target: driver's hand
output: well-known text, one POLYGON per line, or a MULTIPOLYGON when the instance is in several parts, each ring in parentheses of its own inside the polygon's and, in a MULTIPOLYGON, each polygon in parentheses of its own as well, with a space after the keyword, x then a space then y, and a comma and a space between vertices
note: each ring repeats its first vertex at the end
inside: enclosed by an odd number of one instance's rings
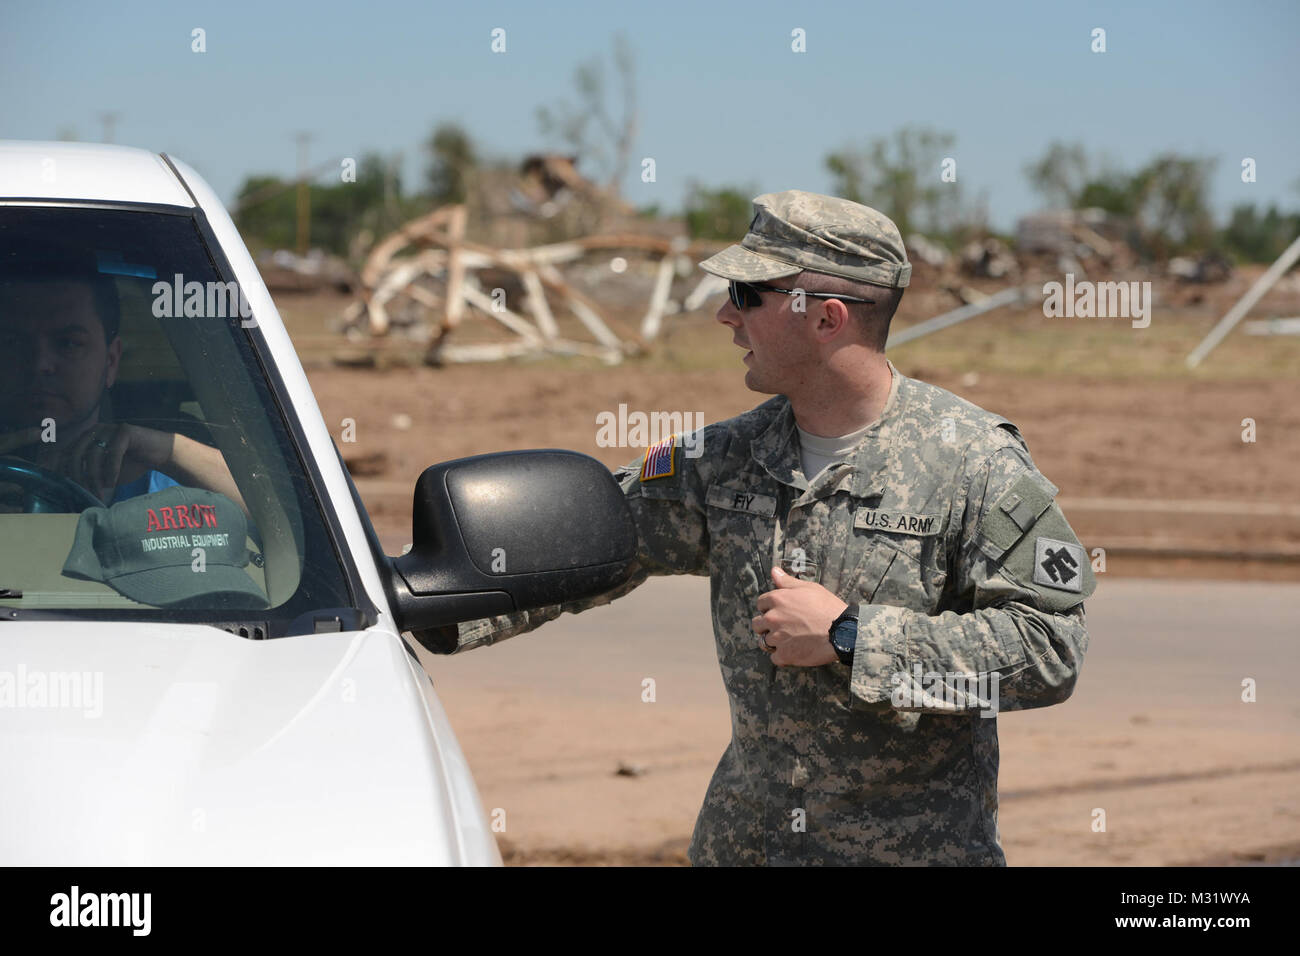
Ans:
MULTIPOLYGON (((9 455, 40 440, 41 428, 37 426, 0 433, 0 456, 9 455)), ((9 482, 0 482, 0 514, 17 513, 24 513, 24 486, 9 482)))
MULTIPOLYGON (((11 455, 17 451, 39 442, 42 430, 40 426, 0 432, 0 456, 11 455)), ((0 514, 21 513, 25 512, 24 501, 24 489, 22 485, 9 482, 0 482, 0 514)))
POLYGON ((12 431, 0 432, 0 456, 13 454, 24 447, 40 443, 42 430, 39 425, 26 428, 18 429, 12 431))
POLYGON ((70 442, 52 442, 43 444, 37 452, 35 463, 63 475, 89 491, 105 503, 111 501, 118 486, 135 480, 150 470, 164 467, 170 457, 174 438, 171 434, 124 423, 107 423, 94 426, 70 442))

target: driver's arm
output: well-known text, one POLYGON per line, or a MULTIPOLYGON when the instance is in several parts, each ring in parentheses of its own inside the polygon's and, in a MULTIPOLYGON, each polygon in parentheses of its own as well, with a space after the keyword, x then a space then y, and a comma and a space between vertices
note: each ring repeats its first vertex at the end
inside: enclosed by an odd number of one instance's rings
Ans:
POLYGON ((91 492, 106 503, 111 502, 117 487, 135 480, 150 470, 161 472, 179 483, 220 493, 235 502, 247 516, 249 511, 220 451, 182 435, 125 423, 99 423, 70 441, 42 442, 42 428, 32 427, 0 435, 0 455, 36 448, 33 463, 62 474, 91 492))
POLYGON ((112 500, 115 488, 150 470, 161 472, 181 484, 220 493, 235 502, 248 517, 250 512, 220 451, 183 435, 126 423, 97 425, 74 442, 67 457, 71 477, 97 493, 106 502, 112 500))
POLYGON ((182 484, 199 487, 222 494, 236 503, 248 517, 249 512, 222 454, 218 449, 201 443, 181 434, 160 433, 171 439, 171 450, 166 462, 154 469, 169 475, 182 484))

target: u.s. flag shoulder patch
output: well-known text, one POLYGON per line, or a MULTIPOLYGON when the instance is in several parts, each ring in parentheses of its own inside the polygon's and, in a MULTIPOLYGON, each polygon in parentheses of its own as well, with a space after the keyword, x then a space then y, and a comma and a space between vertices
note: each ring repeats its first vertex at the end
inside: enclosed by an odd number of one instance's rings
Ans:
POLYGON ((643 463, 640 476, 640 482, 671 476, 675 473, 675 458, 674 454, 676 434, 648 447, 643 463))

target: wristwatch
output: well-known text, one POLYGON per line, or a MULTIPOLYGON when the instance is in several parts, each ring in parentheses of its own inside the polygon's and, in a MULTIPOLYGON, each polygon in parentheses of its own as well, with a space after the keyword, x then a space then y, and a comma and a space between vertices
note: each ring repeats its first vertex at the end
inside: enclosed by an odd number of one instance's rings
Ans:
POLYGON ((857 634, 858 608, 851 604, 832 622, 829 633, 830 642, 842 664, 852 666, 857 634))

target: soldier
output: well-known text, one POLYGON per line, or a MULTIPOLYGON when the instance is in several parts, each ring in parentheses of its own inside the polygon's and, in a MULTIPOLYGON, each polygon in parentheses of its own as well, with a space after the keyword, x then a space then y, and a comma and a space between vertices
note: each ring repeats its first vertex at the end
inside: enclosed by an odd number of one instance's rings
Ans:
POLYGON ((692 864, 925 864, 1006 865, 997 825, 997 711, 1048 706, 1071 696, 1087 645, 1083 602, 1096 586, 1084 551, 1053 499, 1058 489, 1038 472, 1015 425, 938 387, 902 376, 883 355, 889 325, 911 273, 895 223, 871 208, 845 200, 793 190, 759 196, 747 236, 700 266, 729 281, 729 297, 716 316, 743 349, 748 388, 775 396, 748 412, 703 429, 703 455, 684 456, 680 438, 663 443, 616 472, 638 526, 639 550, 634 575, 600 597, 460 625, 458 651, 506 639, 560 615, 610 602, 656 574, 710 575, 716 648, 731 707, 732 739, 713 776, 690 845, 692 864))

